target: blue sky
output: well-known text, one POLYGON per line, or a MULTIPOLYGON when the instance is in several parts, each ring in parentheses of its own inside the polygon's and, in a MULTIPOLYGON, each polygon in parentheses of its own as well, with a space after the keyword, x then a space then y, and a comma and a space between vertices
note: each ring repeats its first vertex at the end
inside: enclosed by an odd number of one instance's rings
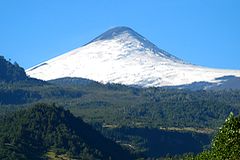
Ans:
POLYGON ((212 67, 219 68, 240 69, 240 0, 84 0, 0 0, 0 54, 5 56, 7 59, 11 58, 13 62, 16 61, 25 68, 27 68, 76 48, 80 47, 111 27, 120 26, 129 26, 161 48, 180 58, 192 63, 212 67))

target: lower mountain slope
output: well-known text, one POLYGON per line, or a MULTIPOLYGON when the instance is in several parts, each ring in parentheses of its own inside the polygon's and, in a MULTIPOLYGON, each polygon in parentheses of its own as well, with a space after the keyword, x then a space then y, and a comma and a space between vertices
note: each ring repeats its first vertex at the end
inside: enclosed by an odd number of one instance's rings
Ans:
POLYGON ((51 154, 61 157, 76 159, 120 159, 118 160, 127 159, 132 159, 130 154, 112 141, 104 137, 98 132, 79 118, 74 117, 70 112, 58 107, 54 105, 39 104, 28 109, 17 111, 0 119, 0 159, 48 159, 51 154))

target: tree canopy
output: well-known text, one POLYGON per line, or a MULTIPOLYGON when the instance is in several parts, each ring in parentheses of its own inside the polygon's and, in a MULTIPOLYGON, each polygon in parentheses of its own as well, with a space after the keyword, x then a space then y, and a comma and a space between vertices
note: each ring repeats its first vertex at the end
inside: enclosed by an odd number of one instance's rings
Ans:
POLYGON ((15 112, 0 119, 0 159, 42 159, 46 158, 48 152, 53 152, 56 154, 64 155, 68 157, 74 157, 80 159, 132 159, 129 153, 121 148, 121 147, 112 141, 103 137, 103 136, 79 118, 74 117, 70 112, 58 107, 54 105, 38 104, 33 107, 16 112, 15 112))

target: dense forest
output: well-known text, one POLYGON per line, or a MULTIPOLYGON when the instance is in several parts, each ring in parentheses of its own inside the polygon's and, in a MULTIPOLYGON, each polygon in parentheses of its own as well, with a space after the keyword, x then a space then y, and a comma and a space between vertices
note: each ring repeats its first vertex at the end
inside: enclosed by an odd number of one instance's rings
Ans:
MULTIPOLYGON (((8 160, 13 159, 71 159, 135 159, 140 159, 147 158, 145 155, 130 154, 131 151, 124 150, 122 147, 114 142, 104 137, 97 131, 80 119, 75 117, 69 112, 60 107, 56 107, 55 105, 37 104, 35 106, 15 112, 9 114, 0 118, 0 158, 8 160)), ((187 154, 180 156, 170 156, 166 158, 158 158, 172 160, 176 159, 197 160, 203 160, 207 159, 212 160, 218 159, 221 160, 225 159, 234 160, 238 159, 240 155, 240 147, 239 143, 240 139, 240 116, 234 117, 232 112, 213 139, 210 149, 206 150, 195 156, 192 154, 187 154)), ((174 139, 174 133, 166 133, 168 136, 163 137, 159 136, 164 134, 157 134, 151 138, 155 139, 155 140, 167 137, 168 144, 162 142, 162 146, 155 146, 152 148, 152 152, 157 154, 157 147, 159 147, 161 152, 167 152, 172 149, 180 150, 183 148, 175 148, 170 144, 182 141, 186 145, 187 138, 180 134, 178 136, 178 141, 174 139)), ((141 131, 132 131, 127 128, 125 130, 126 134, 137 132, 138 135, 145 134, 141 131)))
POLYGON ((213 130, 219 127, 230 112, 238 114, 240 110, 240 103, 239 99, 240 95, 240 90, 206 91, 196 91, 158 88, 137 88, 114 84, 107 84, 105 85, 94 82, 83 83, 82 80, 78 80, 80 84, 77 84, 76 79, 73 80, 70 78, 62 84, 51 82, 47 82, 35 84, 22 82, 10 83, 0 83, 0 94, 1 114, 3 114, 5 110, 11 110, 11 107, 22 105, 24 106, 38 102, 55 103, 68 109, 76 116, 81 116, 85 121, 93 123, 98 123, 115 125, 119 126, 140 127, 167 128, 173 127, 184 128, 188 127, 200 129, 208 129, 213 130))
POLYGON ((13 64, 1 57, 0 58, 0 104, 1 134, 0 149, 2 158, 10 159, 19 158, 27 158, 35 156, 45 159, 49 156, 60 156, 80 158, 86 156, 90 159, 93 158, 106 159, 117 155, 112 155, 112 151, 105 151, 104 146, 95 146, 91 144, 98 142, 93 135, 94 142, 88 143, 79 130, 86 130, 80 127, 82 125, 99 137, 101 133, 105 138, 102 138, 118 148, 119 152, 123 152, 125 156, 133 155, 135 157, 151 158, 153 159, 169 155, 170 160, 175 154, 177 159, 183 158, 182 154, 191 152, 193 154, 187 154, 187 158, 195 158, 213 155, 213 145, 209 147, 211 138, 221 133, 217 131, 231 112, 236 115, 240 113, 240 90, 200 90, 196 91, 164 88, 140 88, 115 84, 103 84, 89 80, 80 78, 65 78, 46 82, 27 77, 24 71, 17 63, 13 64), (206 149, 208 150, 197 156, 192 156, 206 149), (130 153, 125 152, 121 147, 127 149, 130 153), (57 107, 46 105, 54 103, 57 107), (43 105, 39 105, 39 103, 47 103, 43 105))
POLYGON ((105 138, 99 133, 92 128, 92 127, 85 123, 79 118, 74 117, 70 112, 58 107, 54 105, 38 104, 33 107, 10 114, 0 119, 0 159, 45 159, 54 154, 71 158, 84 159, 132 159, 132 157, 118 145, 112 141, 105 138))

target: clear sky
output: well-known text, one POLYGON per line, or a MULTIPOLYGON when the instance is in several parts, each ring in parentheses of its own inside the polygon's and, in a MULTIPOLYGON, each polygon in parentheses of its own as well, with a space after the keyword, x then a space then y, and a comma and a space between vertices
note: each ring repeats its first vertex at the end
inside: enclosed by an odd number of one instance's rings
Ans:
POLYGON ((17 61, 22 67, 27 68, 76 48, 80 47, 108 29, 117 26, 129 26, 161 48, 178 57, 194 64, 218 68, 240 69, 240 0, 0 0, 0 54, 13 61, 17 61))

